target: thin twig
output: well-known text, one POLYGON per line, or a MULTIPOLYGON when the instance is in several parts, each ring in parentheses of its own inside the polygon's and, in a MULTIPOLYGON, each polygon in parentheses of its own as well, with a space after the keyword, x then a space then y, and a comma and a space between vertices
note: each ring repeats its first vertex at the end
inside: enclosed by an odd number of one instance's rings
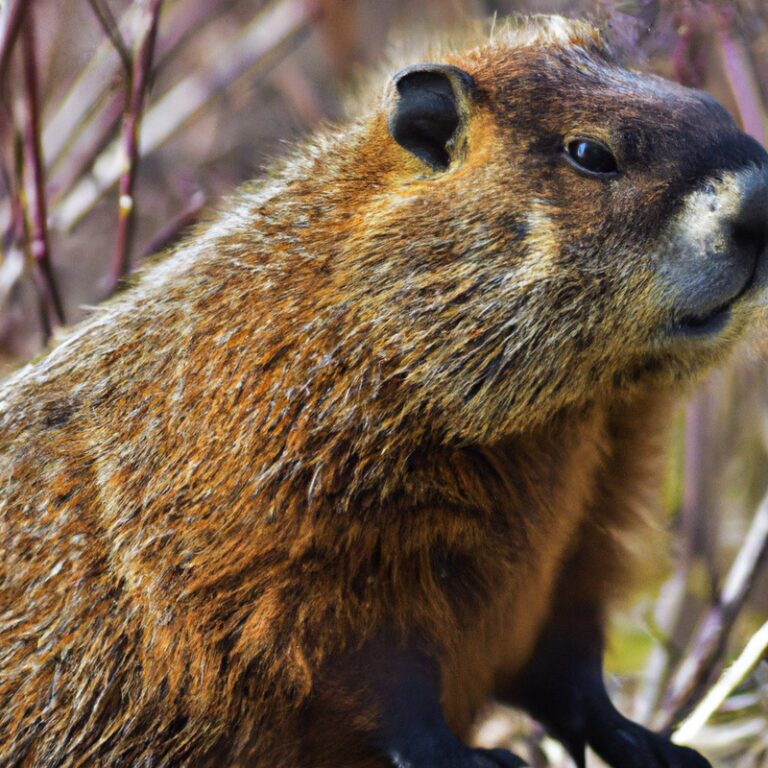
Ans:
POLYGON ((768 620, 762 626, 753 636, 737 659, 729 668, 725 670, 717 682, 707 693, 699 704, 674 733, 673 740, 678 743, 682 744, 690 742, 731 693, 744 679, 763 657, 768 649, 768 620))
POLYGON ((127 273, 129 264, 128 260, 135 216, 134 188, 139 155, 139 133, 144 101, 149 82, 158 23, 163 0, 148 0, 146 31, 138 44, 130 74, 128 85, 130 91, 127 108, 124 114, 122 135, 123 165, 119 182, 119 210, 116 243, 111 275, 110 293, 114 290, 121 277, 127 273))
POLYGON ((704 563, 712 586, 711 595, 717 595, 718 575, 714 556, 715 540, 711 522, 715 517, 712 502, 711 478, 714 474, 712 448, 716 431, 713 415, 718 411, 717 404, 722 398, 722 388, 715 379, 697 393, 687 408, 685 424, 683 487, 681 502, 681 524, 682 546, 675 574, 665 587, 657 605, 657 624, 665 642, 657 644, 650 657, 646 670, 645 683, 638 697, 636 714, 641 722, 652 722, 654 713, 674 667, 681 657, 681 650, 687 647, 690 641, 690 624, 686 618, 690 613, 691 604, 696 602, 696 611, 700 610, 698 602, 689 590, 690 574, 696 565, 704 563))
POLYGON ((25 181, 23 139, 18 129, 14 133, 11 141, 13 164, 13 180, 9 179, 9 190, 11 202, 11 211, 9 227, 9 235, 11 240, 17 242, 28 242, 24 229, 26 222, 24 192, 25 181))
POLYGON ((49 202, 52 207, 87 173, 100 153, 104 151, 110 140, 118 131, 124 111, 125 95, 122 91, 109 96, 107 101, 91 114, 87 115, 78 128, 72 144, 65 148, 68 153, 58 169, 49 176, 49 202))
MULTIPOLYGON (((74 144, 86 145, 88 149, 74 152, 79 159, 72 164, 77 168, 82 168, 79 158, 90 156, 91 160, 105 148, 113 128, 111 120, 103 117, 102 111, 113 112, 116 108, 121 114, 124 109, 125 94, 122 89, 117 93, 112 93, 112 84, 118 70, 114 45, 106 41, 97 51, 78 76, 64 97, 53 108, 43 132, 43 144, 50 167, 66 158, 67 162, 61 173, 65 181, 54 179, 56 188, 66 192, 82 174, 82 170, 74 175, 69 163, 74 144)), ((155 71, 174 56, 184 43, 225 12, 235 0, 220 0, 212 6, 211 0, 189 0, 185 2, 176 2, 163 8, 163 25, 159 30, 153 58, 155 71)), ((128 30, 137 27, 138 5, 130 5, 116 23, 123 39, 128 30)))
POLYGON ((676 626, 682 614, 682 609, 686 596, 690 567, 690 559, 683 556, 676 570, 664 586, 656 602, 654 614, 654 623, 658 631, 655 644, 647 662, 642 677, 642 685, 637 695, 633 714, 638 721, 646 724, 650 723, 655 712, 671 667, 681 655, 669 639, 679 634, 676 626))
POLYGON ((87 0, 90 6, 98 20, 100 25, 120 58, 124 71, 125 76, 129 78, 131 74, 132 64, 131 57, 120 32, 118 25, 108 5, 100 0, 87 0))
POLYGON ((675 15, 675 27, 678 34, 670 56, 673 67, 674 76, 677 81, 689 87, 701 87, 704 81, 706 61, 702 51, 697 44, 701 34, 699 16, 691 7, 684 7, 675 15))
POLYGON ((0 30, 0 89, 3 85, 12 53, 21 28, 25 13, 32 0, 8 0, 8 4, 4 8, 0 8, 0 22, 2 26, 0 30))
POLYGON ((714 376, 696 394, 689 404, 686 413, 685 436, 684 483, 681 504, 681 523, 685 550, 682 555, 684 564, 688 570, 698 561, 704 562, 714 594, 719 578, 715 554, 717 535, 713 528, 719 522, 713 506, 712 479, 716 466, 714 452, 716 429, 716 415, 723 398, 723 389, 720 376, 714 376))
MULTIPOLYGON (((24 264, 31 262, 31 255, 24 252, 24 248, 28 247, 29 240, 25 235, 25 216, 22 190, 24 169, 22 139, 17 130, 8 141, 12 150, 12 160, 13 176, 5 166, 0 171, 3 178, 3 185, 10 201, 9 220, 0 240, 0 250, 2 254, 0 261, 0 314, 8 302, 16 286, 24 274, 24 264)), ((14 124, 9 119, 8 130, 14 124)))
MULTIPOLYGON (((114 63, 106 55, 106 50, 101 46, 66 96, 57 106, 53 116, 43 131, 43 144, 50 167, 60 166, 49 180, 49 200, 55 205, 86 173, 100 153, 103 152, 121 119, 125 109, 126 95, 124 88, 115 93, 109 92, 109 86, 115 71, 114 63)), ((212 8, 209 0, 192 0, 186 3, 177 3, 163 8, 163 27, 159 29, 153 59, 156 73, 188 39, 224 12, 235 0, 222 0, 212 8)), ((135 26, 136 6, 131 6, 123 15, 119 22, 120 29, 135 26)), ((113 52, 114 46, 109 45, 108 50, 113 52)))
POLYGON ((30 7, 26 15, 21 34, 22 63, 25 92, 26 119, 23 138, 24 161, 31 174, 31 184, 33 191, 33 203, 30 207, 30 250, 39 275, 39 288, 43 291, 44 303, 52 309, 56 320, 60 325, 65 322, 63 308, 51 266, 46 204, 45 173, 40 139, 39 100, 34 30, 34 16, 30 7))
POLYGON ((716 605, 709 610, 700 624, 693 641, 690 652, 676 674, 664 703, 667 730, 689 712, 708 684, 720 663, 730 632, 741 609, 748 598, 764 563, 768 557, 768 495, 766 495, 758 508, 746 537, 732 565, 716 605))
POLYGON ((182 211, 163 227, 155 235, 143 249, 141 255, 142 260, 162 250, 171 244, 185 228, 194 223, 205 204, 205 196, 201 190, 197 190, 182 211))
MULTIPOLYGON (((259 12, 245 28, 239 38, 226 44, 227 51, 212 51, 204 68, 190 75, 157 99, 144 116, 140 140, 140 155, 144 157, 161 145, 201 113, 214 97, 242 76, 258 66, 265 71, 288 53, 307 30, 320 11, 311 0, 282 0, 259 12)), ((72 228, 114 184, 121 174, 123 153, 119 145, 113 144, 104 151, 95 162, 92 173, 84 178, 65 196, 55 206, 53 213, 57 228, 66 231, 72 228)))
MULTIPOLYGON (((12 198, 16 235, 15 242, 21 243, 27 263, 34 264, 35 260, 32 250, 33 237, 31 231, 32 221, 35 215, 29 211, 29 196, 24 192, 28 185, 27 176, 28 169, 25 157, 25 140, 21 134, 17 133, 14 140, 14 165, 16 180, 17 194, 12 198)), ((31 274, 36 293, 38 315, 43 339, 43 347, 47 344, 53 333, 45 285, 42 279, 41 271, 34 266, 31 274)))
MULTIPOLYGON (((115 83, 121 72, 121 59, 111 41, 105 40, 96 50, 94 54, 81 70, 63 97, 49 108, 49 117, 43 131, 43 144, 51 169, 70 156, 71 149, 82 133, 87 131, 91 122, 100 120, 101 104, 118 102, 121 115, 125 106, 125 79, 121 88, 115 90, 115 83)), ((130 29, 134 29, 139 12, 138 5, 130 4, 117 23, 123 40, 130 29)), ((65 168, 64 175, 68 175, 65 168)))
POLYGON ((736 101, 744 130, 764 146, 766 142, 765 120, 760 89, 756 76, 743 42, 732 35, 733 25, 733 9, 723 6, 716 11, 719 46, 730 89, 736 101))

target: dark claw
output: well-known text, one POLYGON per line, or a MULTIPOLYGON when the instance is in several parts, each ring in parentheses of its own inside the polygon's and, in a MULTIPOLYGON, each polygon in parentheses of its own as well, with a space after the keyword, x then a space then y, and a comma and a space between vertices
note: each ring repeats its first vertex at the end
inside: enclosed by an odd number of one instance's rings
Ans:
POLYGON ((590 734, 589 740, 592 747, 608 764, 617 768, 711 768, 710 763, 698 753, 691 749, 673 744, 665 738, 630 721, 625 720, 617 727, 604 726, 598 733, 590 734))
POLYGON ((664 761, 662 764, 671 768, 712 768, 710 763, 704 757, 694 750, 689 748, 675 745, 656 734, 652 734, 657 738, 657 750, 664 761))
POLYGON ((579 768, 585 768, 584 746, 589 745, 611 768, 711 768, 710 762, 693 750, 678 746, 624 717, 612 703, 606 689, 602 671, 602 619, 594 606, 583 606, 571 614, 577 618, 572 632, 562 617, 553 616, 551 626, 545 630, 527 667, 507 695, 509 702, 519 704, 542 723, 553 736, 561 741, 579 768))

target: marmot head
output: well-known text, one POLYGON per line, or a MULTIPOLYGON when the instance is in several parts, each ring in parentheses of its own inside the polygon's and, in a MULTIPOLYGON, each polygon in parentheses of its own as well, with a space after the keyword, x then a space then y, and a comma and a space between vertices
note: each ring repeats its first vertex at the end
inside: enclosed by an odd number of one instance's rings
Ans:
POLYGON ((402 69, 389 82, 381 113, 385 187, 366 207, 361 265, 360 284, 367 303, 400 351, 404 374, 429 397, 441 391, 439 407, 452 413, 452 430, 457 438, 493 437, 550 417, 557 409, 645 385, 673 384, 722 359, 753 318, 768 274, 768 156, 710 95, 619 66, 598 33, 585 23, 545 17, 510 25, 481 46, 402 69), (396 291, 386 276, 401 281, 396 291))

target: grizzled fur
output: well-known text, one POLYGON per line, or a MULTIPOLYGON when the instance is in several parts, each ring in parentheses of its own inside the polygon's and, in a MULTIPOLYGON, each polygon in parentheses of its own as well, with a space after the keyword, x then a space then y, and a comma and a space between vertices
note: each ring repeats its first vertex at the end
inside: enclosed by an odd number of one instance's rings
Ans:
POLYGON ((494 37, 435 57, 471 74, 475 88, 460 97, 461 127, 449 146, 449 168, 433 169, 391 139, 387 120, 397 96, 390 84, 376 109, 346 127, 314 139, 261 184, 252 186, 120 296, 72 331, 54 350, 0 386, 0 766, 210 766, 371 768, 388 764, 364 745, 380 714, 354 679, 354 668, 376 665, 375 643, 384 636, 416 643, 438 657, 443 711, 453 732, 465 735, 484 702, 513 688, 547 622, 573 626, 587 610, 599 616, 626 579, 624 541, 653 492, 659 435, 674 393, 698 371, 723 359, 748 322, 749 310, 736 305, 728 333, 699 342, 667 341, 663 331, 678 319, 673 293, 653 280, 658 234, 711 159, 691 146, 741 141, 729 117, 709 97, 617 67, 594 29, 552 18, 496 30, 494 37), (577 172, 561 159, 568 132, 619 141, 625 174, 607 186, 577 172))

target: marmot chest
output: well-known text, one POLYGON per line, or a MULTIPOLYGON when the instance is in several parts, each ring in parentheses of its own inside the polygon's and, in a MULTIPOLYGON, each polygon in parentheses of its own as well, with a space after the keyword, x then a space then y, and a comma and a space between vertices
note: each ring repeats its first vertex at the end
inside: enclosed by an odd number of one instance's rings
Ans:
POLYGON ((601 466, 608 452, 603 419, 597 417, 587 423, 571 425, 533 441, 518 441, 483 452, 486 460, 493 465, 497 486, 494 494, 495 514, 505 518, 509 527, 510 545, 484 553, 482 567, 495 576, 487 585, 488 593, 464 627, 455 654, 449 654, 443 669, 444 705, 449 722, 461 733, 469 726, 477 712, 493 693, 494 679, 499 675, 510 676, 522 668, 530 657, 540 632, 550 612, 564 567, 576 553, 582 524, 590 514, 600 477, 601 466))

